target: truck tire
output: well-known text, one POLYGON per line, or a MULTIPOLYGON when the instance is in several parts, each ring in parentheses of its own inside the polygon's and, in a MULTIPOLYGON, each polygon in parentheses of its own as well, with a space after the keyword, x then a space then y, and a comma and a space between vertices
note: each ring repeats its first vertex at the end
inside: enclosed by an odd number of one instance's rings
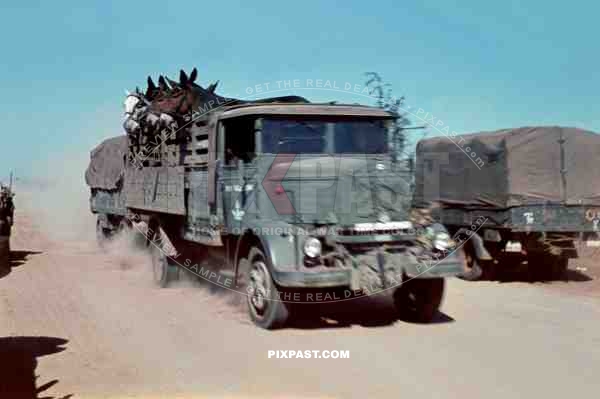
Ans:
POLYGON ((96 225, 96 240, 99 247, 102 248, 104 247, 111 236, 110 232, 103 228, 101 222, 98 218, 96 225))
POLYGON ((549 255, 549 261, 551 265, 551 277, 556 280, 565 279, 567 274, 568 264, 569 258, 563 256, 549 255))
POLYGON ((152 277, 157 287, 162 288, 168 287, 170 282, 178 279, 179 275, 179 267, 175 265, 169 256, 160 248, 157 245, 151 244, 152 268, 152 277))
POLYGON ((471 255, 467 255, 467 270, 459 275, 457 276, 460 278, 467 281, 476 281, 482 278, 484 273, 482 268, 477 260, 471 255))
POLYGON ((10 237, 6 236, 0 236, 0 268, 4 268, 6 269, 10 267, 10 237))
POLYGON ((565 278, 568 265, 568 258, 564 256, 547 253, 541 253, 528 256, 528 263, 529 281, 543 281, 556 280, 565 278))
POLYGON ((171 270, 174 267, 170 265, 169 258, 159 246, 152 243, 150 243, 151 249, 152 266, 153 280, 156 285, 161 288, 166 288, 170 280, 171 270))
POLYGON ((263 329, 274 329, 282 327, 286 322, 290 314, 289 312, 288 305, 280 300, 279 291, 271 275, 269 267, 265 256, 260 249, 255 247, 250 250, 248 258, 249 262, 245 275, 242 280, 247 284, 246 288, 248 312, 250 317, 254 324, 263 329))
POLYGON ((149 246, 152 262, 152 266, 153 280, 157 287, 162 288, 166 288, 170 282, 178 279, 179 266, 168 256, 162 247, 161 241, 158 240, 159 233, 155 233, 149 241, 149 246))
POLYGON ((443 298, 445 282, 444 278, 429 278, 418 279, 414 278, 401 284, 394 293, 394 304, 400 318, 404 320, 425 323, 431 322, 438 312, 443 298))
POLYGON ((460 278, 467 281, 476 281, 484 279, 495 279, 495 266, 491 260, 483 260, 478 258, 477 253, 472 242, 469 241, 464 244, 464 254, 466 258, 466 270, 457 276, 460 278))

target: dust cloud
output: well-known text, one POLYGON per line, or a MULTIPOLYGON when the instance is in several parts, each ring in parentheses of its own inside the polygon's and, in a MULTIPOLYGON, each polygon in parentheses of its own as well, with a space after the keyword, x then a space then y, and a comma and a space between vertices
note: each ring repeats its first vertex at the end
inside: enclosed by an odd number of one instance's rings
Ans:
MULTIPOLYGON (((66 255, 79 255, 92 256, 92 264, 81 265, 77 267, 97 268, 112 272, 122 273, 120 277, 135 280, 134 286, 157 288, 154 283, 150 251, 141 244, 140 233, 134 229, 122 232, 104 242, 101 246, 97 243, 95 227, 96 217, 90 210, 90 191, 85 182, 84 175, 89 163, 89 152, 92 148, 71 154, 61 154, 43 163, 39 173, 33 178, 19 180, 15 185, 16 199, 16 207, 28 214, 35 225, 35 230, 40 232, 50 241, 49 248, 52 252, 59 252, 66 255)), ((172 276, 165 294, 172 295, 189 295, 193 291, 201 302, 208 303, 215 313, 224 315, 228 318, 245 319, 244 311, 245 295, 240 293, 226 290, 202 279, 190 272, 181 269, 172 276)), ((201 259, 192 259, 194 263, 198 262, 202 263, 201 259)), ((178 259, 181 263, 185 260, 178 259)))

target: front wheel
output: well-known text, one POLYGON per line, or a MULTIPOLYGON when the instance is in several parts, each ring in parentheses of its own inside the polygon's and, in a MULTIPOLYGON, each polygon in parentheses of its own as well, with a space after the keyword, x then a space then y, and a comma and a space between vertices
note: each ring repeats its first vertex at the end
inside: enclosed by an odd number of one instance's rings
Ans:
POLYGON ((445 282, 443 278, 425 278, 421 279, 412 279, 402 283, 400 287, 394 292, 394 303, 397 311, 401 319, 423 323, 427 323, 431 321, 437 313, 442 302, 444 290, 445 282))
POLYGON ((249 261, 242 259, 240 263, 244 262, 246 267, 244 279, 243 279, 247 286, 247 303, 249 315, 254 324, 265 329, 275 329, 283 326, 288 319, 289 313, 287 304, 281 301, 278 288, 274 282, 272 277, 264 255, 259 249, 253 247, 248 257, 249 261))

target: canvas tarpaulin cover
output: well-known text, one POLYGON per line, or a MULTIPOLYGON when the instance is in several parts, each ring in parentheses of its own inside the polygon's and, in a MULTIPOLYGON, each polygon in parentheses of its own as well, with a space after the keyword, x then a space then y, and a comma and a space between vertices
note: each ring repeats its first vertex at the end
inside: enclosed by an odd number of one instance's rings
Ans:
POLYGON ((126 159, 128 151, 128 137, 124 135, 105 140, 91 151, 91 158, 89 166, 85 174, 86 183, 92 188, 107 190, 114 190, 120 188, 120 183, 123 178, 126 164, 126 159))
POLYGON ((503 208, 523 205, 557 203, 565 204, 600 205, 600 134, 575 128, 553 127, 524 127, 459 136, 434 138, 420 141, 417 147, 417 160, 415 196, 415 202, 440 202, 447 205, 496 207, 503 208))

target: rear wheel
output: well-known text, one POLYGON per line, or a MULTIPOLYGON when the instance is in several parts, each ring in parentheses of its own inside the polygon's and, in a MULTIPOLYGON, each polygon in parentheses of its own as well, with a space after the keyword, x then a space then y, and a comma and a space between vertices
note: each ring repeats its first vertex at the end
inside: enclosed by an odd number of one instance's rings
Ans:
POLYGON ((569 258, 563 256, 549 255, 549 261, 551 266, 551 270, 550 270, 552 278, 557 279, 565 279, 566 277, 568 266, 568 262, 569 258))
POLYGON ((152 266, 153 280, 156 285, 161 288, 167 287, 170 281, 176 280, 178 276, 178 267, 175 263, 164 251, 159 241, 157 241, 158 236, 156 234, 149 244, 152 261, 152 266))
POLYGON ((568 266, 568 258, 560 255, 554 255, 547 253, 541 253, 528 256, 528 265, 529 277, 531 281, 543 281, 561 279, 565 277, 568 266))
POLYGON ((167 257, 165 253, 161 249, 156 246, 151 244, 152 264, 153 280, 156 285, 161 288, 165 288, 168 284, 168 275, 169 267, 167 257))
POLYGON ((8 268, 10 265, 10 237, 8 236, 0 236, 0 268, 8 268))
POLYGON ((460 278, 469 281, 476 281, 481 279, 484 273, 482 268, 477 260, 474 255, 470 253, 465 253, 467 259, 466 266, 466 270, 459 275, 460 278))
POLYGON ((401 319, 425 323, 430 322, 438 312, 440 306, 442 302, 445 282, 443 278, 434 278, 428 279, 425 278, 421 279, 414 279, 404 282, 394 293, 394 303, 397 311, 401 319))
POLYGON ((246 276, 242 279, 246 283, 247 293, 247 302, 248 310, 251 320, 258 326, 265 329, 275 329, 283 326, 289 317, 289 312, 287 304, 281 301, 278 288, 274 282, 272 277, 264 255, 258 248, 252 248, 248 257, 250 264, 241 265, 242 262, 248 262, 244 259, 240 260, 240 267, 246 267, 246 276))
POLYGON ((546 281, 550 280, 561 279, 565 277, 568 266, 568 258, 560 255, 554 255, 547 253, 541 253, 537 254, 530 254, 528 257, 528 272, 530 281, 546 281))
POLYGON ((475 281, 484 279, 493 280, 496 276, 496 268, 493 260, 482 260, 477 258, 475 249, 471 242, 466 242, 464 246, 464 252, 466 260, 466 270, 457 277, 469 281, 475 281))
POLYGON ((97 242, 100 247, 103 247, 110 238, 111 234, 110 230, 107 229, 103 227, 103 223, 101 221, 99 217, 96 224, 96 238, 97 242))

